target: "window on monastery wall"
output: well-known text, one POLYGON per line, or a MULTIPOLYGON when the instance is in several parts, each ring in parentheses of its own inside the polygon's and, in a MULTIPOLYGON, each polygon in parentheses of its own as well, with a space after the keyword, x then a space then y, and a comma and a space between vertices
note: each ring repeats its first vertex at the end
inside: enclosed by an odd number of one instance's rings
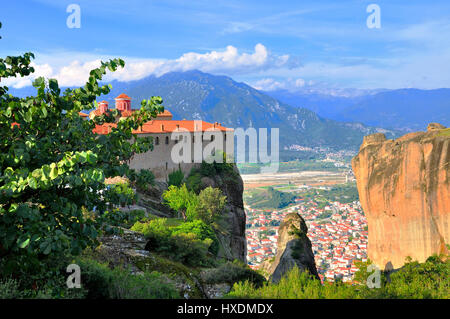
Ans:
POLYGON ((159 145, 159 137, 156 137, 155 141, 155 145, 159 145))
POLYGON ((169 138, 167 135, 165 138, 165 144, 169 144, 169 138))

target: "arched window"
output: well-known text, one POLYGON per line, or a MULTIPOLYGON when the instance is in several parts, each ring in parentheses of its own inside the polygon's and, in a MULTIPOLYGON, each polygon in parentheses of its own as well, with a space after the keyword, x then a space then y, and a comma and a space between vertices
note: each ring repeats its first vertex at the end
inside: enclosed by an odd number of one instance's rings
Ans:
POLYGON ((213 134, 211 137, 211 141, 214 141, 215 136, 213 134))
POLYGON ((157 136, 155 140, 155 145, 159 145, 159 137, 157 136))
POLYGON ((167 135, 165 138, 165 144, 169 144, 169 138, 167 135))

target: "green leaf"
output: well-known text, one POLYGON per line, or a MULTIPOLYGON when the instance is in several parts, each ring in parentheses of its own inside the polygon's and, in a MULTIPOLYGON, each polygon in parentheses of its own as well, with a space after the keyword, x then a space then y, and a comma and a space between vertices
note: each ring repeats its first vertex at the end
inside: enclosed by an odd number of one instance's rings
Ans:
POLYGON ((30 242, 30 238, 25 239, 27 240, 21 241, 18 239, 18 243, 17 241, 19 248, 21 248, 22 249, 27 247, 28 246, 30 242))
POLYGON ((58 92, 59 90, 58 83, 56 79, 49 79, 49 88, 53 91, 58 92))
POLYGON ((86 158, 88 163, 91 164, 95 164, 97 160, 97 154, 93 153, 92 151, 88 151, 86 154, 86 158))
POLYGON ((37 189, 39 188, 39 184, 37 179, 34 177, 29 177, 28 182, 29 187, 31 187, 33 189, 37 189))
POLYGON ((41 112, 44 118, 46 118, 48 114, 47 110, 45 105, 44 104, 41 108, 41 112))
POLYGON ((58 168, 55 163, 52 163, 50 166, 50 171, 49 176, 51 180, 52 178, 52 180, 58 177, 58 168))
POLYGON ((32 85, 36 88, 43 87, 45 85, 45 81, 43 77, 39 77, 35 79, 32 83, 32 85))
POLYGON ((52 249, 52 248, 51 244, 48 244, 43 252, 43 254, 47 255, 50 254, 50 253, 52 249))
POLYGON ((27 122, 31 122, 32 120, 32 113, 30 109, 29 111, 25 112, 24 115, 24 120, 27 122))

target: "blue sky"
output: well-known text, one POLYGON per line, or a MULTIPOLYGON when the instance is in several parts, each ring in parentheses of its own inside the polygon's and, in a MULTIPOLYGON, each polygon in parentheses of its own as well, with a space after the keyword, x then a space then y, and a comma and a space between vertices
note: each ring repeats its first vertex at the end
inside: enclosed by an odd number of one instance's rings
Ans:
MULTIPOLYGON (((55 77, 63 84, 80 85, 86 79, 88 70, 98 64, 100 59, 123 57, 127 63, 126 69, 111 75, 110 79, 129 80, 138 79, 151 74, 160 75, 166 72, 196 69, 215 74, 224 74, 261 89, 320 90, 395 88, 412 87, 430 89, 450 86, 450 1, 444 1, 359 1, 221 1, 183 1, 179 0, 149 1, 138 0, 118 1, 73 0, 67 1, 40 0, 36 1, 10 1, 2 3, 0 17, 3 27, 0 31, 0 56, 19 54, 28 51, 36 53, 36 75, 55 77), (369 29, 366 24, 368 4, 376 3, 381 8, 381 29, 369 29), (73 3, 81 7, 81 28, 68 28, 66 22, 68 15, 65 8, 73 3)), ((17 87, 29 85, 29 79, 10 80, 9 84, 17 87)))

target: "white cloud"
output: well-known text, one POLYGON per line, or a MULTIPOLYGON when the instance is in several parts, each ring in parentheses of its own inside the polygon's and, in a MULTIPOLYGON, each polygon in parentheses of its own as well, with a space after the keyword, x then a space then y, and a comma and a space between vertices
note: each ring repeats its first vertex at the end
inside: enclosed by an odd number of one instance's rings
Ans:
POLYGON ((27 77, 22 77, 2 79, 1 85, 12 86, 16 88, 20 88, 31 85, 31 81, 36 78, 40 76, 47 77, 51 77, 53 74, 53 68, 48 64, 37 64, 33 62, 32 61, 31 66, 35 68, 35 72, 31 75, 27 77))
MULTIPOLYGON (((116 79, 122 81, 138 80, 149 75, 159 76, 172 71, 180 71, 197 70, 214 73, 221 73, 231 75, 242 75, 279 68, 289 69, 299 66, 299 62, 288 55, 273 55, 263 44, 256 44, 252 53, 240 53, 236 47, 229 45, 222 51, 212 51, 205 53, 188 52, 176 59, 169 60, 165 59, 146 59, 124 58, 126 63, 125 68, 119 69, 113 73, 108 73, 105 79, 110 80, 116 79)), ((16 88, 30 85, 33 79, 40 76, 56 78, 61 86, 81 86, 88 80, 90 70, 99 66, 101 61, 112 57, 104 56, 98 57, 87 54, 77 54, 78 59, 70 59, 64 53, 66 59, 63 63, 61 57, 44 56, 41 64, 32 63, 37 71, 29 77, 8 79, 5 83, 16 88), (59 66, 50 66, 53 60, 58 61, 59 66)))
POLYGON ((259 90, 268 91, 282 90, 295 91, 301 88, 305 87, 305 85, 309 85, 313 82, 308 82, 303 79, 299 78, 295 79, 289 78, 285 80, 276 80, 272 78, 265 78, 256 81, 250 85, 259 90))

